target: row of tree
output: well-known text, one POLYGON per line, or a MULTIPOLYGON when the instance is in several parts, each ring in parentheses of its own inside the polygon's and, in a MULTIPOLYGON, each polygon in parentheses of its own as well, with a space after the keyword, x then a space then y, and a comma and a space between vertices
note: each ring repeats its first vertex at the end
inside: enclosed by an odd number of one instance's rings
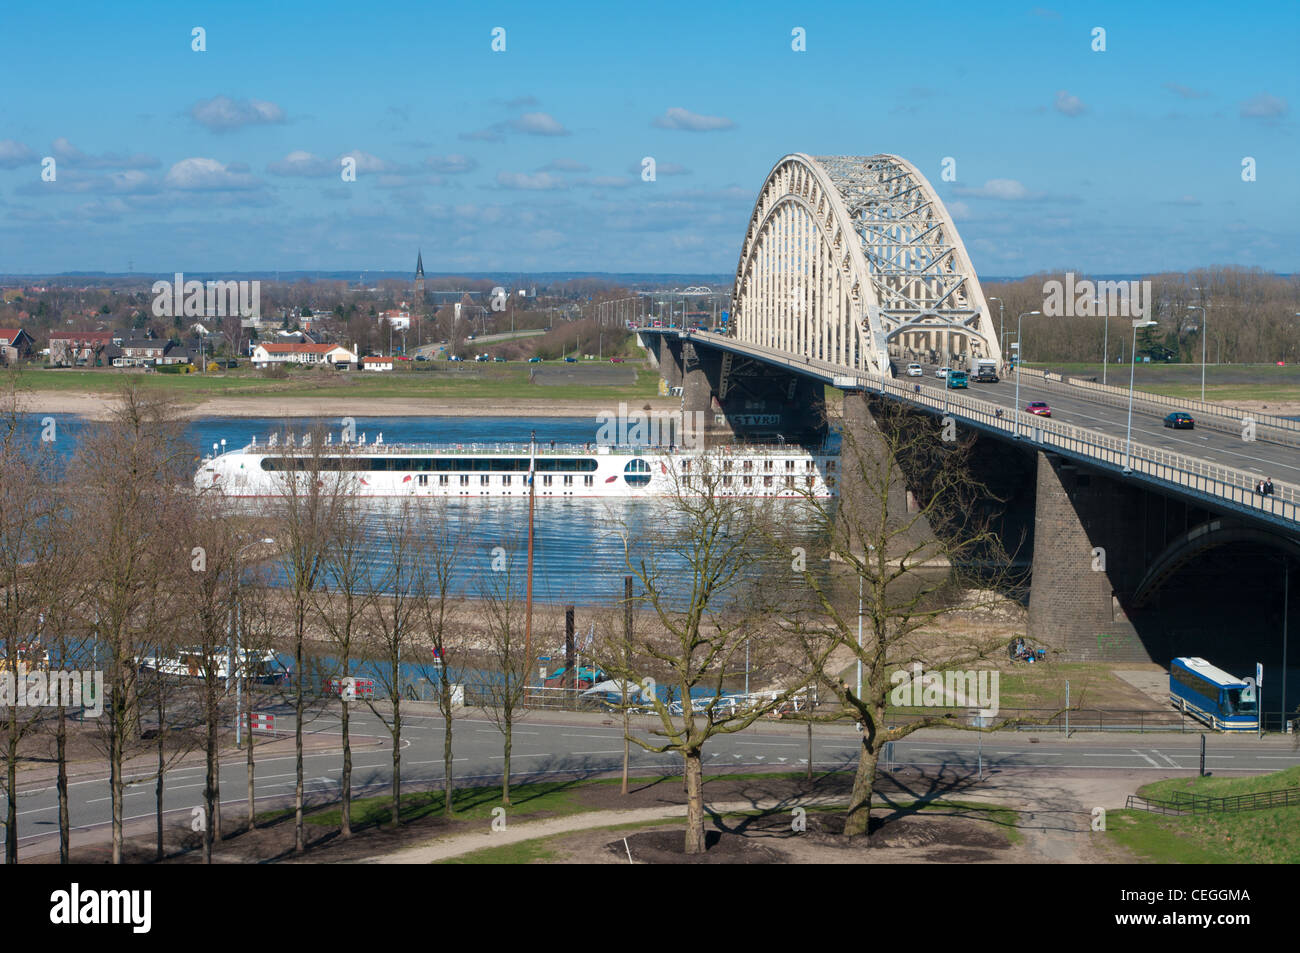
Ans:
MULTIPOLYGON (((305 850, 304 729, 321 711, 337 711, 342 730, 341 835, 352 834, 351 709, 362 702, 386 727, 392 741, 391 823, 401 823, 403 708, 412 695, 413 670, 431 681, 444 724, 443 811, 454 813, 453 726, 458 713, 455 677, 472 680, 473 698, 501 729, 504 747, 502 802, 509 805, 513 727, 529 710, 538 646, 520 584, 521 540, 510 540, 477 590, 476 625, 465 624, 459 567, 470 547, 483 547, 470 521, 448 519, 435 499, 413 497, 381 506, 360 496, 355 474, 328 458, 323 437, 298 450, 300 469, 287 473, 279 505, 253 520, 222 499, 191 490, 194 461, 172 408, 127 388, 108 423, 84 431, 69 455, 32 439, 15 385, 10 385, 0 457, 0 569, 3 576, 4 668, 18 677, 21 644, 39 640, 57 666, 73 659, 105 671, 106 713, 89 730, 110 774, 114 861, 122 860, 125 784, 145 773, 156 781, 157 851, 162 853, 164 780, 175 759, 196 748, 206 754, 204 856, 221 837, 219 757, 229 735, 233 688, 270 700, 269 690, 221 676, 234 642, 253 655, 269 649, 292 656, 291 677, 277 696, 292 705, 295 739, 294 847, 305 850), (377 674, 375 697, 337 702, 326 686, 345 687, 363 658, 377 674), (177 658, 184 651, 200 669, 189 685, 151 673, 144 658, 177 658), (139 757, 153 748, 152 770, 142 771, 139 757)), ((1007 630, 978 625, 1014 584, 1010 557, 986 516, 989 491, 972 476, 969 441, 946 441, 932 425, 883 403, 846 425, 837 482, 845 494, 838 502, 808 494, 783 506, 734 493, 727 454, 703 453, 685 470, 664 461, 676 484, 652 530, 633 527, 623 512, 610 511, 608 524, 622 541, 631 586, 596 615, 595 666, 620 683, 627 744, 681 755, 688 806, 686 850, 704 850, 704 763, 708 741, 795 706, 806 719, 855 722, 862 729, 860 757, 844 828, 847 837, 867 834, 879 758, 885 745, 927 725, 952 723, 941 709, 897 725, 886 718, 897 673, 919 663, 928 674, 988 665, 1006 649, 1007 630), (751 674, 766 690, 737 704, 727 698, 751 674), (968 632, 939 625, 948 615, 972 622, 968 632)), ((69 854, 67 711, 10 707, 4 727, 7 859, 17 860, 16 795, 25 742, 44 731, 54 738, 62 856, 69 854)), ((248 748, 248 826, 255 821, 252 746, 248 748)))

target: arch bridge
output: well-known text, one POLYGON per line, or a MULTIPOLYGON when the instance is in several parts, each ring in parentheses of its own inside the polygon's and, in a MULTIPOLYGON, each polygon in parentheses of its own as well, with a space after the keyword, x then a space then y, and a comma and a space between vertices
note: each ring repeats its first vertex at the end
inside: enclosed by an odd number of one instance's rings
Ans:
POLYGON ((887 154, 862 157, 789 154, 776 163, 761 188, 743 243, 733 290, 733 333, 738 341, 874 374, 887 374, 890 358, 928 353, 941 362, 960 353, 971 363, 980 357, 1001 361, 1000 342, 973 266, 949 214, 929 182, 909 161, 887 154))

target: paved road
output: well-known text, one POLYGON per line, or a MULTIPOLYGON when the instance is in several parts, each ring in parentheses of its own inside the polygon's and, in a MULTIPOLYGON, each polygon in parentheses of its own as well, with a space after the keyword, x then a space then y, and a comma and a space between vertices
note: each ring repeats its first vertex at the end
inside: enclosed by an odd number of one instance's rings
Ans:
MULTIPOLYGON (((1057 732, 1015 732, 983 737, 948 730, 920 732, 894 747, 896 764, 974 772, 981 749, 986 770, 1124 772, 1133 775, 1135 789, 1145 778, 1196 771, 1200 755, 1197 734, 1077 734, 1067 741, 1057 732)), ((622 730, 603 716, 537 712, 516 727, 511 773, 518 779, 552 776, 586 776, 619 770, 622 756, 622 730)), ((764 722, 744 732, 716 737, 706 748, 707 771, 802 768, 807 764, 808 748, 804 727, 764 722)), ((1287 739, 1210 735, 1207 763, 1215 771, 1268 772, 1300 764, 1300 755, 1287 739)), ((481 715, 469 713, 454 723, 456 777, 462 782, 499 780, 502 771, 501 734, 481 715)), ((354 739, 354 792, 385 793, 391 781, 391 754, 385 729, 371 712, 356 712, 352 720, 354 739)), ((402 777, 414 787, 442 780, 443 721, 438 716, 405 714, 402 777)), ((57 803, 52 784, 20 786, 19 833, 23 854, 57 851, 57 803)), ((90 777, 70 785, 71 814, 75 828, 100 834, 112 816, 106 777, 90 777)), ((822 727, 815 729, 812 757, 817 769, 843 767, 857 760, 860 737, 850 728, 822 727)), ((267 807, 294 794, 295 763, 291 754, 257 758, 256 794, 267 807)), ((165 809, 186 814, 203 802, 204 767, 194 762, 167 773, 165 809)), ((316 802, 337 797, 342 758, 336 748, 305 756, 305 791, 316 802)), ((236 755, 222 766, 221 783, 226 810, 239 813, 246 795, 246 770, 242 755, 236 755)), ((681 760, 674 754, 653 754, 633 745, 631 764, 636 775, 678 774, 681 760)), ((154 782, 148 779, 128 788, 123 816, 129 821, 151 818, 154 806, 154 782)), ((327 714, 310 723, 310 732, 338 736, 337 718, 327 714)), ((293 733, 291 717, 280 714, 278 727, 293 733)))
MULTIPOLYGON (((1259 440, 1248 442, 1233 434, 1205 429, 1175 430, 1163 426, 1163 418, 1168 411, 1149 412, 1134 404, 1132 441, 1256 473, 1293 484, 1300 483, 1300 450, 1259 440)), ((1087 398, 1086 391, 1063 393, 1059 387, 1033 382, 1026 376, 1020 382, 1020 408, 1032 400, 1045 400, 1052 408, 1052 419, 1125 438, 1128 418, 1127 407, 1113 407, 1087 398)), ((1013 374, 995 384, 971 383, 968 390, 950 392, 958 394, 964 393, 1015 411, 1016 380, 1013 374)), ((927 374, 922 378, 899 377, 902 382, 917 384, 940 395, 944 394, 944 382, 934 377, 935 366, 924 366, 927 374)), ((1035 417, 1021 413, 1025 431, 1029 433, 1035 417)))

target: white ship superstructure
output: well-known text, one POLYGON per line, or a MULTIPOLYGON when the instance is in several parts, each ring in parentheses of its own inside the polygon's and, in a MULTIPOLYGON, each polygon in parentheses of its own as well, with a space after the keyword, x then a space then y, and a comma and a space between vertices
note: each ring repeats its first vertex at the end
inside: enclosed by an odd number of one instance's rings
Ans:
POLYGON ((345 480, 358 495, 380 497, 430 496, 459 498, 528 496, 530 473, 536 475, 536 497, 618 498, 710 492, 715 495, 782 498, 834 496, 839 454, 825 447, 813 451, 794 445, 739 445, 696 449, 537 444, 384 444, 381 436, 374 442, 295 447, 289 437, 206 457, 195 476, 196 488, 233 497, 270 497, 287 495, 291 477, 345 480))

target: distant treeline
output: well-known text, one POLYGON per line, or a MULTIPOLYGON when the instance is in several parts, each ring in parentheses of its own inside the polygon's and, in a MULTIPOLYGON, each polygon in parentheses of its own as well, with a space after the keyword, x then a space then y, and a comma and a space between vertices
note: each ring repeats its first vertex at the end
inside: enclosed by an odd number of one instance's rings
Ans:
MULTIPOLYGON (((1150 297, 1143 293, 1141 299, 1158 325, 1138 333, 1138 356, 1199 364, 1208 317, 1207 360, 1222 363, 1267 363, 1300 360, 1300 275, 1283 276, 1252 268, 1223 266, 1178 273, 1153 274, 1137 280, 1150 282, 1150 297)), ((1023 318, 1023 358, 1030 363, 1101 362, 1104 348, 1112 362, 1130 355, 1132 328, 1129 317, 1118 310, 1111 310, 1108 335, 1106 317, 1029 315, 1023 318)), ((981 282, 985 298, 1000 298, 1007 347, 1015 340, 1018 316, 1031 311, 1046 312, 1051 282, 1066 283, 1066 272, 1046 272, 1017 280, 981 282)), ((1000 322, 999 301, 988 300, 995 328, 1000 322)), ((1074 285, 1094 277, 1080 270, 1074 272, 1074 285)))

